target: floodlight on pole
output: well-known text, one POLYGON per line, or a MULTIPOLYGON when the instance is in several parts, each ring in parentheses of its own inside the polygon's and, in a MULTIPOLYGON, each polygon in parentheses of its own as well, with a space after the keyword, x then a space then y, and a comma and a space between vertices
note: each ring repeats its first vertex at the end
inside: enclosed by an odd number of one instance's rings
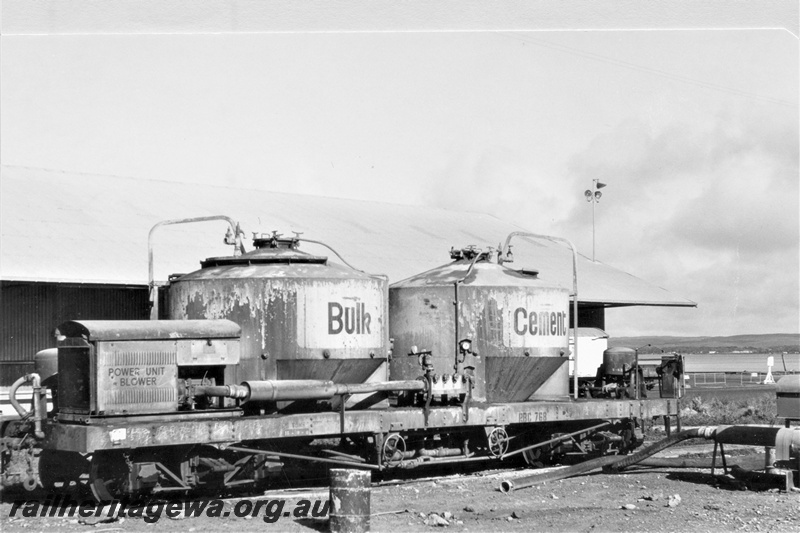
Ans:
POLYGON ((593 187, 591 190, 587 189, 584 193, 587 202, 592 202, 592 241, 593 239, 592 248, 592 261, 595 262, 595 204, 599 202, 603 194, 598 190, 605 187, 607 187, 607 183, 602 183, 597 179, 593 179, 593 187))

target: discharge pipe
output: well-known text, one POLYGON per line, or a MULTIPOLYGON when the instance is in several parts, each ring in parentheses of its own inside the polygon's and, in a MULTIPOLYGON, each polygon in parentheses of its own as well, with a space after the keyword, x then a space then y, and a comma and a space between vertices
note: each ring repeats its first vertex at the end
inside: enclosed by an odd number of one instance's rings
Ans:
POLYGON ((21 377, 13 383, 9 390, 9 399, 11 404, 23 420, 31 415, 19 402, 16 398, 16 394, 19 387, 26 382, 31 382, 33 390, 32 395, 32 404, 34 424, 34 434, 37 439, 44 439, 44 433, 42 429, 42 423, 43 415, 46 411, 46 405, 42 406, 41 381, 39 374, 35 373, 30 373, 21 377))
POLYGON ((704 438, 720 444, 731 444, 761 446, 775 446, 781 448, 781 455, 788 457, 792 449, 800 451, 800 431, 774 426, 704 426, 681 431, 666 438, 631 455, 620 458, 616 456, 602 457, 594 459, 560 470, 543 474, 528 476, 515 481, 505 480, 501 482, 500 490, 504 492, 532 486, 542 482, 568 478, 601 468, 613 472, 617 472, 642 461, 661 451, 682 441, 695 438, 704 438))
POLYGON ((713 439, 717 429, 716 427, 704 427, 693 428, 681 431, 663 439, 650 446, 646 447, 632 455, 619 459, 607 467, 611 471, 620 471, 682 441, 695 438, 700 438, 713 439))
POLYGON ((574 357, 574 398, 578 399, 579 392, 578 387, 578 343, 577 339, 578 323, 578 294, 577 271, 577 252, 575 246, 568 240, 564 238, 526 232, 512 232, 507 237, 498 257, 499 263, 511 261, 510 254, 510 242, 512 238, 517 236, 543 239, 566 244, 572 250, 573 268, 573 335, 574 357))
POLYGON ((713 433, 714 428, 701 427, 682 431, 674 434, 632 455, 621 458, 614 456, 600 457, 571 466, 567 468, 543 474, 533 475, 521 478, 515 481, 507 480, 502 481, 500 489, 503 492, 509 492, 513 490, 529 487, 547 481, 553 481, 584 474, 596 469, 605 468, 617 471, 636 463, 659 452, 666 448, 684 440, 706 436, 713 433))
MULTIPOLYGON (((362 270, 355 267, 345 260, 343 256, 337 252, 334 248, 323 242, 309 239, 305 238, 300 238, 298 235, 297 240, 299 241, 311 243, 323 246, 332 252, 347 266, 353 270, 364 273, 370 275, 362 270)), ((382 277, 380 276, 374 276, 377 277, 382 277)))
POLYGON ((207 396, 226 397, 243 400, 245 402, 265 402, 330 399, 336 396, 368 393, 384 391, 425 391, 426 383, 420 380, 378 382, 354 384, 338 384, 331 381, 317 380, 267 380, 263 381, 247 381, 239 385, 207 386, 195 387, 196 396, 207 396))

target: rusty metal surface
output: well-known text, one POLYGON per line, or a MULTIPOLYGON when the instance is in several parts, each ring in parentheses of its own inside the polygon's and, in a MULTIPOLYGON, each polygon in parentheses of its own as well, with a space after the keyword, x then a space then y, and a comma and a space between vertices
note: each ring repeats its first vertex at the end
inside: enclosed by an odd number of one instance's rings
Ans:
MULTIPOLYGON (((519 402, 524 401, 537 392, 548 379, 569 361, 566 357, 486 357, 486 387, 487 395, 492 402, 519 402)), ((547 391, 554 396, 566 396, 568 392, 568 384, 566 380, 562 380, 561 390, 547 391)))
POLYGON ((64 322, 58 328, 60 334, 66 337, 74 337, 83 338, 90 342, 97 341, 117 341, 163 339, 179 339, 234 338, 240 335, 241 329, 237 324, 228 320, 110 320, 81 320, 64 322))
POLYGON ((59 411, 60 415, 66 410, 83 414, 96 411, 96 387, 93 387, 96 374, 93 375, 93 368, 91 354, 91 345, 79 339, 70 346, 60 346, 58 350, 58 379, 59 411))
POLYGON ((543 280, 538 277, 507 267, 502 267, 494 263, 477 262, 467 277, 467 274, 470 269, 470 260, 459 260, 427 271, 398 282, 392 284, 392 288, 424 287, 445 285, 452 286, 456 281, 463 282, 464 286, 478 283, 483 286, 509 287, 514 286, 529 287, 533 284, 544 287, 551 287, 554 283, 543 280))
POLYGON ((635 366, 637 359, 637 353, 634 349, 622 347, 606 349, 603 353, 603 367, 605 375, 622 376, 631 370, 635 366))
POLYGON ((135 414, 173 412, 178 410, 178 368, 197 366, 205 367, 235 365, 239 359, 239 326, 229 321, 157 322, 152 329, 146 327, 151 322, 143 321, 114 323, 86 321, 65 323, 64 330, 69 336, 62 340, 58 349, 59 389, 62 393, 60 406, 68 414, 80 416, 108 416, 118 414, 135 414), (125 340, 132 337, 146 340, 125 340), (224 338, 212 338, 219 334, 224 338))
POLYGON ((330 533, 361 533, 370 531, 370 497, 371 475, 370 471, 352 469, 332 468, 330 472, 330 500, 331 504, 329 526, 330 533))
POLYGON ((520 401, 526 399, 560 367, 562 356, 568 353, 569 292, 532 276, 526 275, 490 261, 472 263, 467 260, 459 260, 390 286, 389 293, 391 335, 394 340, 394 355, 390 365, 391 379, 413 379, 422 374, 416 358, 407 356, 415 345, 420 350, 432 350, 433 371, 438 375, 454 373, 456 365, 456 342, 464 338, 472 339, 473 351, 478 355, 465 359, 463 366, 473 366, 476 379, 473 394, 476 401, 520 401), (549 358, 557 359, 550 363, 520 362, 513 358, 549 358), (513 382, 520 392, 517 396, 502 388, 503 384, 513 382), (498 358, 489 368, 488 360, 498 358))
POLYGON ((177 341, 139 341, 98 342, 94 354, 95 360, 92 366, 96 374, 92 380, 96 393, 96 410, 107 415, 119 414, 158 413, 178 410, 177 374, 177 341))
POLYGON ((177 341, 177 365, 182 366, 234 365, 239 363, 240 357, 240 342, 238 338, 234 339, 227 339, 210 338, 201 340, 187 340, 177 341))
POLYGON ((277 374, 280 379, 288 380, 301 379, 320 379, 315 376, 331 376, 327 378, 336 383, 359 383, 364 381, 382 365, 385 365, 385 358, 332 359, 323 359, 309 359, 277 360, 277 374))
POLYGON ((201 266, 205 269, 211 267, 227 265, 277 264, 327 264, 327 257, 313 255, 297 249, 289 247, 272 248, 267 246, 263 247, 257 247, 263 244, 263 239, 257 239, 256 242, 257 249, 238 256, 225 256, 209 258, 201 262, 201 266))
MULTIPOLYGON (((176 414, 162 417, 150 417, 145 421, 136 423, 129 419, 109 419, 89 425, 67 424, 48 421, 45 425, 45 448, 88 453, 101 449, 175 445, 191 443, 230 443, 250 440, 275 439, 302 436, 312 437, 335 436, 341 433, 339 413, 329 412, 279 416, 207 418, 176 414)), ((489 425, 502 426, 521 423, 628 418, 632 417, 647 418, 677 413, 677 400, 619 401, 604 400, 580 400, 556 402, 526 402, 497 406, 469 408, 469 425, 463 423, 461 407, 431 408, 428 428, 452 428, 489 425)), ((392 409, 388 410, 348 411, 345 415, 345 433, 380 433, 426 428, 423 411, 419 409, 392 409)))
MULTIPOLYGON (((249 390, 244 401, 251 402, 270 402, 292 400, 330 399, 335 396, 370 393, 384 391, 423 391, 426 383, 417 380, 409 381, 375 382, 346 384, 337 384, 332 381, 312 380, 300 380, 245 381, 242 385, 249 390)), ((227 393, 231 397, 240 397, 231 395, 227 393)))
POLYGON ((388 354, 388 331, 385 318, 387 310, 387 280, 326 262, 325 258, 304 254, 298 250, 278 247, 257 249, 234 260, 214 260, 205 268, 178 278, 169 287, 169 317, 179 319, 231 319, 242 326, 242 339, 240 365, 226 369, 226 383, 237 383, 245 379, 267 380, 276 379, 311 379, 358 382, 370 377, 382 382, 387 379, 385 361, 388 354), (312 258, 298 263, 298 257, 312 258))

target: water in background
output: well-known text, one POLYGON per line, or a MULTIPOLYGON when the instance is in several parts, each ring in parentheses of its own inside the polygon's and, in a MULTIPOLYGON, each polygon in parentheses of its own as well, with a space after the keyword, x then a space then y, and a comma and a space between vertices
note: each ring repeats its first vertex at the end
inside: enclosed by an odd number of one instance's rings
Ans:
MULTIPOLYGON (((717 353, 713 354, 690 354, 683 354, 685 363, 685 372, 689 373, 738 372, 750 372, 767 373, 767 363, 768 357, 772 356, 774 360, 773 372, 783 373, 785 366, 787 372, 800 372, 800 354, 794 353, 782 355, 778 354, 717 353)), ((660 360, 662 354, 639 354, 640 361, 660 360)))

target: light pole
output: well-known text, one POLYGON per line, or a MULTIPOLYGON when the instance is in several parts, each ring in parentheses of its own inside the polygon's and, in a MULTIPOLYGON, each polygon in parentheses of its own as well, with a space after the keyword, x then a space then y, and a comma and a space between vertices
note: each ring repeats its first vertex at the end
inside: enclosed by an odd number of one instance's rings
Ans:
POLYGON ((592 257, 592 261, 595 262, 595 204, 599 203, 602 193, 598 190, 607 186, 606 184, 601 182, 597 179, 593 179, 593 189, 587 189, 584 194, 587 201, 592 203, 592 226, 593 234, 592 257))

